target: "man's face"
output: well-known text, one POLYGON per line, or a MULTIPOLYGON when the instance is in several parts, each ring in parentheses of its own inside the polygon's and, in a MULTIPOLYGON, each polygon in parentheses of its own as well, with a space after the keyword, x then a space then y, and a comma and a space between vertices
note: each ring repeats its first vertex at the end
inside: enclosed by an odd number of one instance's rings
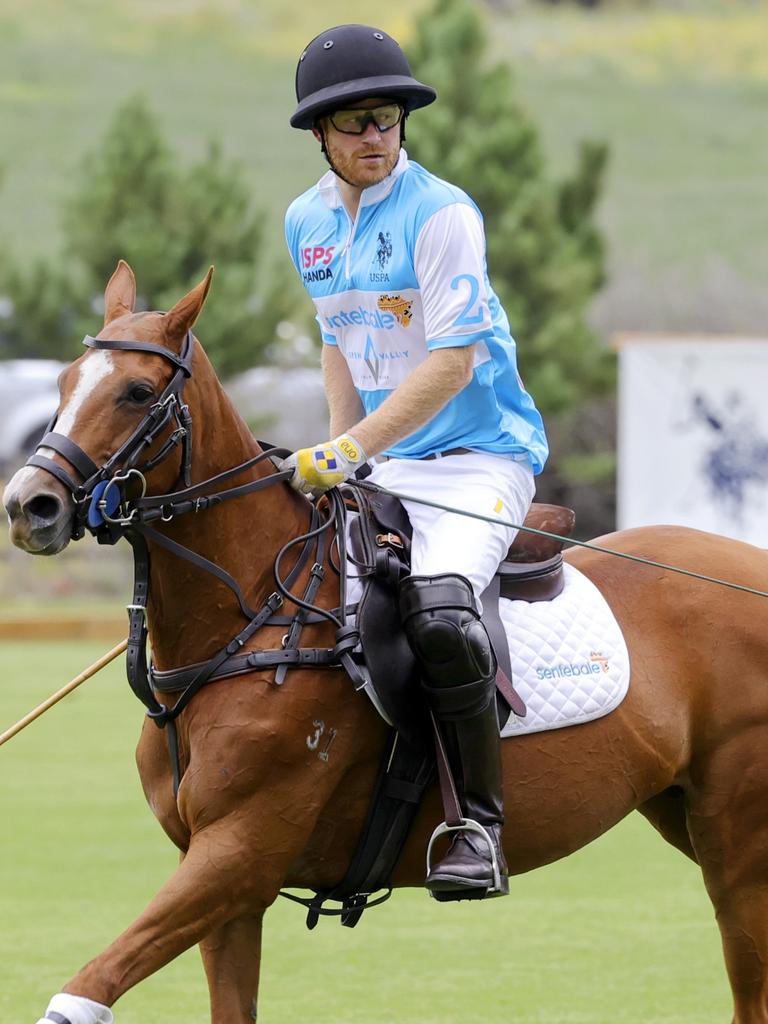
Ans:
MULTIPOLYGON (((367 124, 362 134, 349 134, 336 129, 331 120, 332 115, 321 118, 321 123, 329 156, 333 165, 347 182, 359 188, 367 188, 380 182, 390 174, 397 162, 400 148, 400 125, 397 124, 385 131, 380 131, 372 121, 367 124)), ((374 97, 353 102, 343 109, 364 110, 391 104, 391 99, 374 97)))

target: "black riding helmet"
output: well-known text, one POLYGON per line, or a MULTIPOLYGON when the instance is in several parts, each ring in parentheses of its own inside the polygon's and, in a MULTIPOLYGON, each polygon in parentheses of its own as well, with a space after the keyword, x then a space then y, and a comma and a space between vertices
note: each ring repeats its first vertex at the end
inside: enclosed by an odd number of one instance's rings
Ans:
POLYGON ((298 105, 290 120, 291 127, 310 130, 320 115, 335 108, 372 96, 393 97, 404 105, 406 112, 428 105, 436 99, 436 91, 414 79, 404 53, 396 41, 384 32, 370 26, 348 24, 326 30, 311 41, 302 54, 297 65, 295 85, 298 105))

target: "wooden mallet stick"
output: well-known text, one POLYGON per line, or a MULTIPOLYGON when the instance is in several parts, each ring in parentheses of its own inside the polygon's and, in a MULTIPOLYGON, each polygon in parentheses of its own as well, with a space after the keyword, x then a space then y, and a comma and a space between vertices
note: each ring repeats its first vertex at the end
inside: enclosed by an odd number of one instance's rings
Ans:
POLYGON ((42 703, 26 715, 14 725, 0 735, 0 746, 16 735, 55 704, 98 672, 127 649, 127 639, 123 641, 101 657, 42 703))

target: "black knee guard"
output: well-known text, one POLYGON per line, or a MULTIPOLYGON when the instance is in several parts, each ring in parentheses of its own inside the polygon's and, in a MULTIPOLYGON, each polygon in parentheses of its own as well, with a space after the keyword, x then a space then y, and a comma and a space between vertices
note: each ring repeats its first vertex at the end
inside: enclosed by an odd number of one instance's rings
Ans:
POLYGON ((431 707, 440 718, 459 720, 479 714, 485 710, 493 697, 497 664, 487 632, 480 618, 471 586, 465 578, 455 573, 430 577, 409 576, 400 584, 400 612, 407 637, 423 671, 425 692, 431 707))

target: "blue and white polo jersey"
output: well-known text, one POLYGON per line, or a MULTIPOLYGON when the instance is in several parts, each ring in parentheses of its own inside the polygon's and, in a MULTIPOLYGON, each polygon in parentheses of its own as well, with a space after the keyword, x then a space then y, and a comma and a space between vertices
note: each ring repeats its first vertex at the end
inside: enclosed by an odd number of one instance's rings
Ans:
POLYGON ((416 458, 458 447, 527 458, 538 474, 549 452, 541 417, 517 370, 515 343, 510 334, 508 320, 488 281, 482 216, 465 192, 429 173, 401 151, 397 166, 384 181, 363 191, 355 222, 347 214, 332 171, 290 205, 286 217, 286 237, 291 256, 315 305, 324 344, 339 346, 367 414, 375 410, 434 349, 475 345, 472 381, 424 426, 384 453, 393 457, 416 458))

